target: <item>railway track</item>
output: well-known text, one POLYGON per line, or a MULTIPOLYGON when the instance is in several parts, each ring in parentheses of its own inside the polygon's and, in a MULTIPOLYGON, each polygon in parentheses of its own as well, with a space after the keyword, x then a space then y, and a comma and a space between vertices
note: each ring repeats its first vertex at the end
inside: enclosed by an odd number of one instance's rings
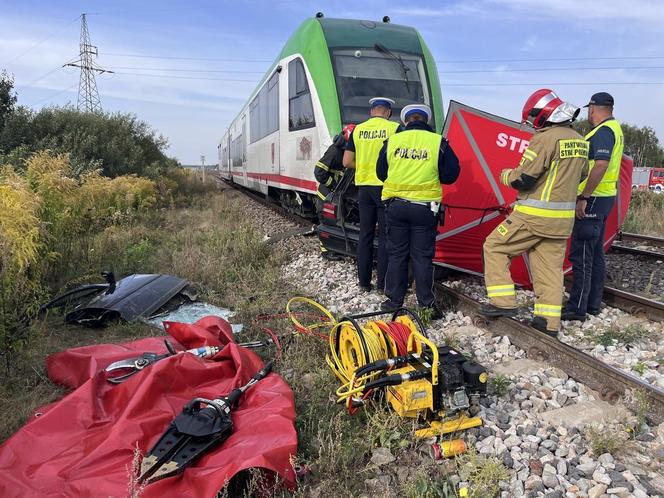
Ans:
MULTIPOLYGON (((526 351, 529 357, 546 363, 561 369, 571 377, 597 391, 604 400, 614 403, 620 400, 626 400, 628 392, 644 391, 650 405, 649 417, 654 424, 664 422, 664 391, 657 388, 630 374, 605 363, 567 344, 548 337, 527 325, 513 319, 503 318, 489 321, 479 315, 478 310, 481 303, 438 281, 436 285, 439 298, 444 296, 455 304, 457 308, 472 316, 475 325, 486 328, 495 335, 506 335, 517 346, 526 351)), ((664 303, 611 287, 605 287, 604 299, 607 304, 637 316, 644 316, 652 320, 664 320, 664 303)), ((288 231, 285 236, 292 236, 316 231, 315 226, 311 221, 291 213, 260 195, 220 179, 227 188, 233 188, 271 210, 297 224, 298 228, 288 231)), ((633 234, 623 234, 623 240, 644 240, 640 236, 633 234)), ((656 243, 660 239, 647 237, 656 243)), ((281 239, 280 234, 273 239, 281 239)))
POLYGON ((637 234, 625 232, 619 232, 617 240, 622 241, 638 242, 641 243, 657 247, 664 247, 664 237, 658 237, 654 236, 637 234))
MULTIPOLYGON (((643 316, 656 321, 664 321, 664 303, 614 287, 605 286, 604 293, 604 301, 609 305, 634 315, 643 316)), ((298 228, 271 237, 270 244, 288 237, 315 234, 315 225, 312 221, 292 213, 264 196, 247 189, 216 176, 217 180, 226 187, 239 192, 298 225, 298 228)), ((664 238, 621 232, 619 236, 619 240, 647 242, 657 247, 664 247, 664 238)), ((643 255, 650 257, 664 257, 664 253, 654 253, 650 251, 640 250, 631 247, 619 246, 615 245, 611 248, 627 253, 643 255)))
POLYGON ((442 283, 436 283, 437 294, 440 299, 471 316, 475 325, 487 329, 494 335, 506 335, 517 346, 526 351, 529 358, 545 362, 559 368, 571 377, 597 391, 604 400, 614 403, 622 399, 628 402, 627 394, 634 391, 641 391, 645 393, 650 406, 649 418, 656 423, 664 422, 664 392, 634 376, 609 365, 575 348, 556 339, 551 338, 531 327, 513 319, 503 318, 489 320, 478 314, 481 303, 442 283))
POLYGON ((664 303, 660 301, 655 300, 617 288, 605 286, 603 298, 604 302, 609 305, 636 316, 642 316, 654 321, 664 321, 664 303))

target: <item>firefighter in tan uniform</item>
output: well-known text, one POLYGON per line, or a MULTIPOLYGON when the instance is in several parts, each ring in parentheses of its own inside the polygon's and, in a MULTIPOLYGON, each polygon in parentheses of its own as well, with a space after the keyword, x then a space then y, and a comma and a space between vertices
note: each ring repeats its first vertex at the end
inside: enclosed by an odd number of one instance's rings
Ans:
POLYGON ((563 295, 563 264, 567 241, 573 228, 578 185, 588 174, 588 143, 570 126, 579 113, 579 109, 562 101, 552 90, 542 89, 530 96, 523 109, 523 121, 532 125, 536 131, 517 168, 502 170, 500 182, 519 190, 513 213, 491 233, 484 243, 485 282, 490 303, 480 311, 486 317, 515 316, 517 312, 515 287, 510 274, 510 261, 524 253, 528 254, 535 295, 533 327, 551 336, 556 336, 559 329, 563 295))

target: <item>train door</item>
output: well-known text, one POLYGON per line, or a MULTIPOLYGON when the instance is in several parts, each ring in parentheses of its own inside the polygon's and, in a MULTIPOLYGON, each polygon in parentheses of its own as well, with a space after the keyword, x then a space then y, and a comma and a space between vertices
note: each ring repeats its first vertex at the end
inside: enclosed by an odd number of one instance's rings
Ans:
POLYGON ((280 171, 280 155, 281 151, 280 142, 280 90, 284 85, 282 81, 286 74, 282 71, 276 70, 267 83, 267 115, 269 143, 268 142, 269 154, 269 162, 268 171, 273 175, 279 175, 280 171))
POLYGON ((313 158, 314 143, 317 139, 316 135, 314 111, 309 83, 303 62, 301 58, 297 57, 287 62, 283 72, 287 81, 281 93, 283 114, 280 118, 281 124, 280 131, 281 145, 279 171, 282 182, 289 182, 292 186, 302 187, 300 179, 312 176, 314 162, 317 158, 313 158))
POLYGON ((241 149, 240 154, 241 162, 243 170, 243 174, 245 181, 245 186, 247 181, 247 148, 246 125, 246 116, 244 115, 242 116, 241 127, 240 143, 239 145, 241 149))

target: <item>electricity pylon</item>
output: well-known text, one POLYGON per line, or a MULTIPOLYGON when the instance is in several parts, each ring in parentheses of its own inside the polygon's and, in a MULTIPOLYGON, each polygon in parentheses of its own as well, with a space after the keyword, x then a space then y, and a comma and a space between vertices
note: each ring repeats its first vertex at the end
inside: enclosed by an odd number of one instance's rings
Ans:
POLYGON ((105 70, 92 60, 98 55, 98 47, 92 45, 88 28, 86 15, 84 12, 81 16, 80 55, 79 60, 63 65, 80 68, 80 73, 78 97, 77 107, 79 111, 92 112, 102 112, 101 103, 96 83, 95 72, 100 73, 111 73, 114 71, 105 70))

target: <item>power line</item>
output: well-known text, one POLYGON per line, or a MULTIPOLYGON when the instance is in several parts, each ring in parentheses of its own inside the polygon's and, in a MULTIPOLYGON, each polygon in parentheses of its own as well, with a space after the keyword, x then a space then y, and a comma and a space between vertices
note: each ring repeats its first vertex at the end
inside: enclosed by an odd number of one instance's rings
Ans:
MULTIPOLYGON (((567 83, 476 83, 472 82, 460 83, 452 83, 448 84, 443 82, 442 87, 475 86, 568 86, 603 85, 662 85, 664 82, 589 82, 567 83)), ((148 77, 164 79, 178 79, 193 80, 214 81, 237 82, 257 83, 257 80, 236 79, 226 78, 213 78, 189 76, 161 75, 134 73, 115 72, 119 75, 148 77)))
MULTIPOLYGON (((586 67, 564 68, 526 68, 522 69, 516 68, 469 70, 439 70, 438 72, 442 74, 461 74, 490 73, 529 72, 566 71, 619 70, 663 70, 664 66, 613 66, 611 67, 586 67)), ((263 75, 265 71, 247 71, 232 69, 199 69, 177 68, 151 68, 131 66, 115 66, 114 69, 148 71, 206 73, 225 73, 258 74, 263 75)))
POLYGON ((32 87, 38 82, 46 78, 52 74, 62 69, 62 66, 57 66, 57 67, 40 76, 29 83, 20 85, 16 85, 20 88, 25 87, 32 87))
POLYGON ((436 60, 435 63, 446 64, 486 63, 511 62, 538 62, 561 61, 585 61, 608 60, 647 60, 664 59, 664 56, 625 56, 623 57, 584 57, 562 58, 535 58, 513 59, 478 59, 456 60, 436 60))
POLYGON ((11 64, 42 44, 56 35, 60 34, 62 32, 72 24, 72 23, 77 21, 79 18, 78 16, 57 30, 51 33, 27 49, 2 65, 6 66, 11 64))
POLYGON ((265 71, 251 71, 229 70, 219 70, 197 69, 164 68, 156 68, 134 67, 118 66, 114 66, 114 69, 129 70, 154 71, 161 71, 182 72, 205 73, 232 73, 255 74, 265 74, 265 71))
POLYGON ((451 87, 459 87, 466 86, 470 87, 487 86, 537 86, 544 87, 567 86, 583 86, 606 85, 624 85, 628 86, 651 85, 664 85, 664 81, 660 82, 577 82, 573 83, 569 82, 561 83, 553 83, 549 82, 543 83, 474 83, 462 83, 442 84, 442 88, 451 87))
MULTIPOLYGON (((435 62, 439 64, 459 64, 482 63, 521 62, 537 62, 560 61, 587 61, 610 60, 664 60, 664 55, 660 56, 633 56, 611 57, 583 57, 561 58, 541 58, 487 59, 446 60, 436 60, 435 62)), ((273 60, 263 59, 243 59, 192 57, 168 56, 145 54, 111 53, 103 52, 102 54, 106 56, 119 57, 144 58, 171 60, 215 61, 234 62, 267 63, 273 62, 273 60)))
POLYGON ((437 72, 444 74, 460 74, 483 73, 494 73, 499 74, 505 72, 536 72, 559 71, 565 71, 570 72, 574 71, 599 70, 664 70, 664 66, 615 66, 613 67, 578 67, 556 68, 526 68, 522 69, 516 68, 472 70, 454 70, 450 71, 444 70, 440 70, 437 72))
POLYGON ((74 88, 78 86, 78 83, 74 83, 73 85, 67 88, 60 90, 59 91, 37 101, 31 104, 29 104, 29 107, 33 107, 43 102, 51 99, 62 94, 63 93, 73 90, 74 88))
POLYGON ((148 74, 125 72, 115 72, 115 74, 120 75, 126 75, 148 77, 166 79, 177 79, 194 80, 217 81, 234 82, 238 82, 257 83, 258 80, 237 79, 221 78, 212 78, 202 77, 186 76, 164 75, 148 74))
POLYGON ((153 59, 176 60, 206 61, 236 62, 268 63, 274 62, 273 60, 259 59, 240 59, 218 58, 185 57, 167 56, 148 55, 138 54, 130 54, 112 53, 102 52, 101 54, 106 56, 119 57, 146 58, 153 59))

